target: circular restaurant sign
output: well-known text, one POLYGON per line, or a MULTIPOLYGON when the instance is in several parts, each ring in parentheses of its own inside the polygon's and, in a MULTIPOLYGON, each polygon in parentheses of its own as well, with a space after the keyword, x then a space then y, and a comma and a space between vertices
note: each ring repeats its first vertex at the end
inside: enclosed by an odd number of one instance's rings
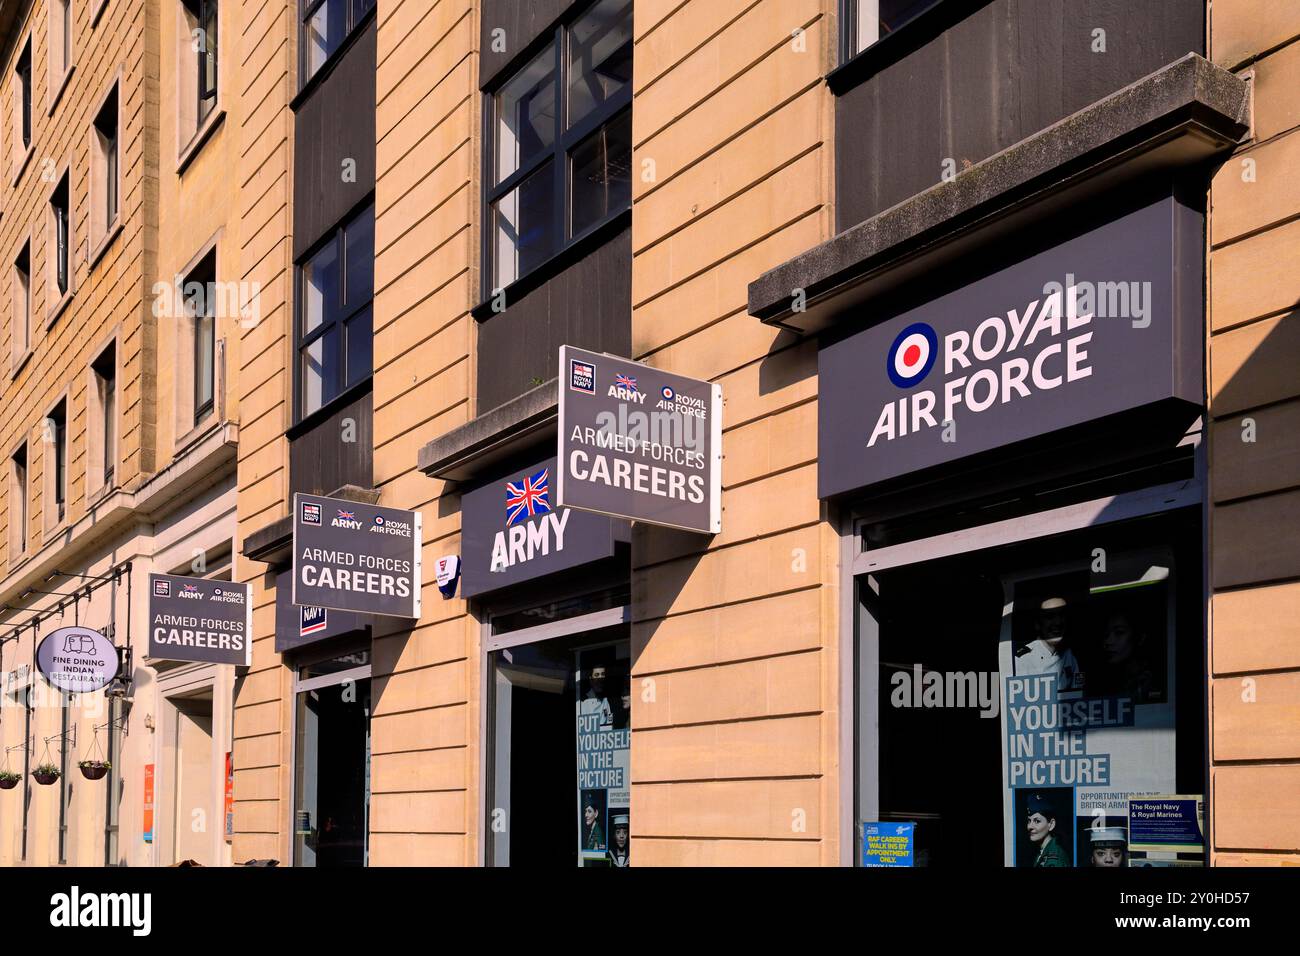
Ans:
POLYGON ((58 628, 46 636, 37 649, 36 662, 39 670, 54 688, 73 693, 86 693, 101 689, 116 677, 119 669, 119 658, 117 649, 110 639, 98 631, 83 627, 74 626, 58 628))

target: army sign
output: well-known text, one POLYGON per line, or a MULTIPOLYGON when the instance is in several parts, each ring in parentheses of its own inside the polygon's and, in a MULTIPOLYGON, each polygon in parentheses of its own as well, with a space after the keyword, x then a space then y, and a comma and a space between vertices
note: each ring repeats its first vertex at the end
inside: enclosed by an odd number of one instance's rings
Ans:
POLYGON ((120 664, 117 648, 110 639, 100 632, 86 627, 73 626, 56 629, 43 639, 36 651, 37 668, 51 686, 59 690, 71 693, 84 693, 99 690, 111 682, 117 675, 120 664))
POLYGON ((151 574, 149 578, 149 656, 156 659, 250 666, 252 621, 251 592, 249 585, 191 577, 151 574))
POLYGON ((721 529, 721 386, 678 375, 622 358, 562 345, 560 349, 558 433, 557 505, 702 533, 718 533, 721 529))
POLYGON ((421 513, 299 493, 294 495, 293 552, 293 603, 362 613, 411 618, 420 617, 421 549, 421 513))

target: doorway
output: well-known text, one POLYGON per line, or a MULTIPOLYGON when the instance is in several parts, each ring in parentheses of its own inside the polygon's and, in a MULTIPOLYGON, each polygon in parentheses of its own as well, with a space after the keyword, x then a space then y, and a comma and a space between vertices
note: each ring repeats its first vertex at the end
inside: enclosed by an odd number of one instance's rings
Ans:
POLYGON ((369 651, 361 650, 300 667, 295 687, 295 799, 293 821, 294 865, 335 867, 364 866, 368 864, 368 837, 371 689, 369 651))
POLYGON ((618 625, 499 649, 492 653, 489 713, 492 753, 488 827, 490 835, 489 861, 496 866, 552 867, 563 866, 628 866, 630 858, 630 642, 628 625, 618 625))
POLYGON ((210 827, 218 826, 220 822, 213 800, 214 751, 213 730, 213 695, 210 687, 194 695, 169 697, 171 724, 169 736, 173 742, 171 767, 172 779, 170 817, 172 821, 170 863, 192 860, 204 866, 219 865, 213 855, 213 844, 210 827))

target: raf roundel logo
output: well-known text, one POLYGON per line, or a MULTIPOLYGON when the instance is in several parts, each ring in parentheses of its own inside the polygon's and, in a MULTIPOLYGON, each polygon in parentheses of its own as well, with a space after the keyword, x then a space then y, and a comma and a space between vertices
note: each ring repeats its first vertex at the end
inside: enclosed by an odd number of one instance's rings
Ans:
POLYGON ((661 390, 662 397, 666 400, 671 401, 675 398, 675 391, 669 386, 664 386, 661 390))
POLYGON ((892 383, 899 388, 910 388, 925 378, 935 363, 938 353, 938 338, 933 328, 926 323, 918 322, 908 326, 901 331, 890 348, 887 359, 887 372, 892 383))

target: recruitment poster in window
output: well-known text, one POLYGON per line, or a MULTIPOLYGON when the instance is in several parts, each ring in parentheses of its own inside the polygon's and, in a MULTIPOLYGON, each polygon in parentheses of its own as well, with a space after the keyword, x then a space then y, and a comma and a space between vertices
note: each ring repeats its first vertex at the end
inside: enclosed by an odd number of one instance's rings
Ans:
POLYGON ((617 657, 614 646, 581 651, 577 653, 576 690, 577 791, 579 822, 579 861, 582 866, 603 866, 626 867, 630 865, 630 729, 631 707, 630 660, 617 657))
POLYGON ((1045 568, 1004 576, 1005 602, 998 661, 1002 686, 1005 862, 1016 867, 1127 866, 1128 801, 1175 790, 1174 615, 1171 554, 1161 549, 1124 554, 1094 554, 1091 566, 1045 568))

